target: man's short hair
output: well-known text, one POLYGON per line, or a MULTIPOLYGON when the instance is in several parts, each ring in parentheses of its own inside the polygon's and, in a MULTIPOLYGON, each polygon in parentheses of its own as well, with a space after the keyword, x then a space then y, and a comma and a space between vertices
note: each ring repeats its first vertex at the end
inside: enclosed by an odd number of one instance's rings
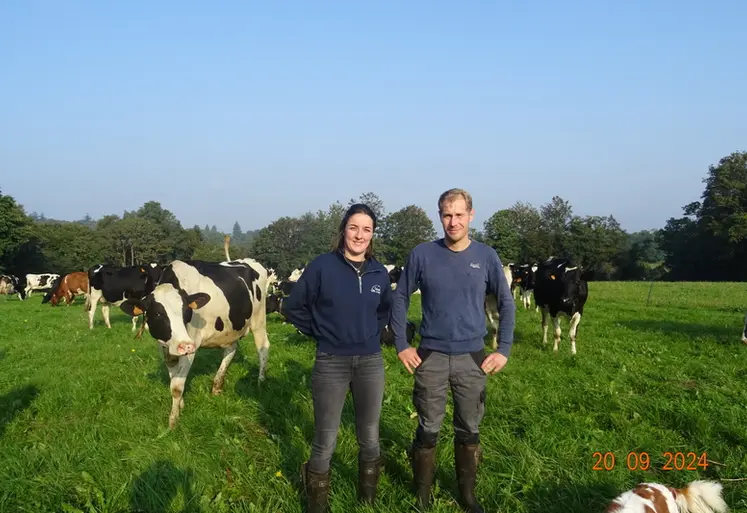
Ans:
POLYGON ((448 203, 452 202, 460 197, 465 200, 468 212, 472 210, 472 197, 470 193, 463 189, 459 188, 452 188, 442 193, 439 198, 438 203, 438 210, 441 214, 443 207, 444 203, 448 203))

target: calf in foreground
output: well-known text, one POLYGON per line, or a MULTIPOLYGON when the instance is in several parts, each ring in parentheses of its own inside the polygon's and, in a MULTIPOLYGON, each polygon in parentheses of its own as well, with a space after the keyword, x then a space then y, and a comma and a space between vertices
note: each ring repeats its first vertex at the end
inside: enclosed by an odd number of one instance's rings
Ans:
POLYGON ((588 295, 588 284, 582 277, 582 270, 571 263, 568 259, 552 257, 538 266, 534 290, 535 302, 542 312, 543 344, 547 344, 547 314, 552 318, 554 330, 554 345, 553 350, 557 353, 561 335, 559 314, 565 314, 570 320, 569 334, 571 342, 571 353, 576 355, 576 336, 578 327, 588 295))
POLYGON ((174 261, 165 268, 158 284, 152 292, 143 298, 129 298, 119 306, 128 315, 136 316, 144 313, 149 333, 160 344, 171 382, 172 407, 168 427, 174 428, 184 405, 183 395, 185 383, 197 350, 201 347, 224 349, 223 358, 213 382, 212 393, 217 396, 222 390, 226 371, 236 352, 239 340, 252 331, 259 359, 259 382, 264 380, 270 344, 266 327, 266 297, 269 284, 267 270, 255 260, 247 258, 228 262, 174 261))
POLYGON ((693 481, 687 487, 678 489, 655 483, 642 483, 615 498, 605 511, 605 513, 722 513, 728 511, 728 507, 722 497, 722 485, 716 482, 708 481, 693 481))

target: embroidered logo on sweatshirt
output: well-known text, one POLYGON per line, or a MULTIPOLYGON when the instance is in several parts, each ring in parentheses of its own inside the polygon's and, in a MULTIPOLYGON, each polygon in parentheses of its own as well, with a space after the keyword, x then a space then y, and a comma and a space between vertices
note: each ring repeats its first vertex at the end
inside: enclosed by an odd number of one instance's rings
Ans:
POLYGON ((380 286, 377 284, 373 286, 372 285, 371 292, 378 294, 382 293, 381 292, 380 286))
POLYGON ((476 269, 480 269, 480 263, 478 262, 472 262, 471 264, 470 262, 470 267, 476 269))

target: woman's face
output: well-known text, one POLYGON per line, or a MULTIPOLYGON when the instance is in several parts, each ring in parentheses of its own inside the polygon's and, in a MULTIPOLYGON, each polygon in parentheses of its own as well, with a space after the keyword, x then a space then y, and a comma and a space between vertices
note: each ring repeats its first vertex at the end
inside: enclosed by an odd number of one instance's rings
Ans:
POLYGON ((365 214, 361 213, 357 213, 350 217, 345 228, 344 235, 344 245, 347 253, 353 256, 358 256, 363 255, 368 247, 373 236, 373 222, 372 218, 365 214))

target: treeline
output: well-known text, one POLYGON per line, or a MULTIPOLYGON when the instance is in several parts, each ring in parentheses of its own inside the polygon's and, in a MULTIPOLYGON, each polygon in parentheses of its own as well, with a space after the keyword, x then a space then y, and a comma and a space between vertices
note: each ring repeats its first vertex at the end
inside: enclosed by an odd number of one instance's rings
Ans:
MULTIPOLYGON (((743 281, 747 276, 747 266, 740 266, 747 255, 747 153, 733 153, 709 168, 701 201, 685 205, 683 218, 670 218, 663 229, 627 233, 612 216, 576 216, 569 202, 557 196, 539 207, 520 202, 496 212, 481 227, 472 228, 472 236, 494 247, 504 263, 537 261, 553 255, 568 257, 585 268, 594 280, 636 280, 743 281)), ((22 206, 0 191, 0 271, 20 275, 30 272, 69 272, 86 269, 95 264, 129 265, 153 262, 165 263, 174 259, 202 259, 219 261, 223 259, 223 234, 214 226, 184 228, 171 212, 155 201, 147 202, 137 210, 93 220, 89 216, 77 221, 50 220, 37 213, 27 214, 22 206)), ((336 202, 325 209, 295 217, 281 217, 260 230, 244 232, 237 220, 232 229, 231 257, 236 258, 252 256, 284 277, 333 245, 337 228, 347 207, 354 202, 365 202, 376 212, 379 219, 374 242, 377 257, 385 263, 403 264, 410 250, 419 243, 436 238, 438 233, 425 210, 412 204, 390 214, 376 193, 368 192, 346 203, 336 202)))

